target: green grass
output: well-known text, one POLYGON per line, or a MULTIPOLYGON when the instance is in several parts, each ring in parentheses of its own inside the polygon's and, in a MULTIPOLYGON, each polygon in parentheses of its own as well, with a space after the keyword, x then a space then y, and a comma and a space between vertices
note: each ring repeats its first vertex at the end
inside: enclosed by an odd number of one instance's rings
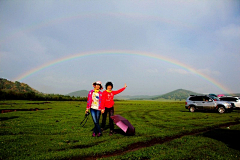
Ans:
MULTIPOLYGON (((22 109, 37 108, 45 110, 31 111, 19 111, 0 114, 1 121, 0 122, 0 159, 65 159, 75 157, 88 157, 96 155, 102 155, 122 149, 126 149, 128 145, 138 142, 144 142, 156 138, 162 139, 173 136, 191 133, 199 130, 208 129, 230 122, 239 121, 240 111, 234 111, 231 113, 220 114, 215 112, 199 112, 191 113, 183 107, 185 102, 170 102, 148 101, 117 101, 115 104, 115 114, 119 114, 128 119, 136 129, 136 136, 125 136, 121 134, 108 135, 109 129, 104 132, 101 138, 91 137, 93 125, 91 116, 84 127, 80 127, 80 123, 83 119, 86 106, 86 102, 52 102, 48 104, 25 104, 28 103, 39 103, 34 101, 6 101, 1 103, 6 103, 10 105, 0 105, 0 109, 22 109)), ((179 159, 188 159, 192 158, 207 159, 234 159, 235 155, 239 155, 240 151, 229 147, 225 143, 211 137, 207 137, 203 135, 194 135, 192 136, 186 136, 172 141, 146 148, 117 157, 117 159, 124 159, 133 157, 138 158, 173 159, 170 157, 175 157, 179 159), (224 149, 233 156, 227 156, 223 154, 224 149), (215 152, 214 146, 221 149, 215 152), (191 148, 194 144, 198 149, 191 148), (213 145, 208 145, 209 142, 213 145)), ((236 130, 240 130, 239 126, 236 130)))
POLYGON ((180 138, 162 144, 158 144, 153 146, 137 150, 137 151, 127 153, 120 156, 116 156, 104 159, 163 159, 220 159, 224 160, 229 159, 233 159, 240 160, 240 145, 239 147, 240 141, 239 137, 240 129, 240 125, 237 125, 230 128, 230 129, 225 127, 220 129, 218 129, 195 135, 184 136, 180 138))

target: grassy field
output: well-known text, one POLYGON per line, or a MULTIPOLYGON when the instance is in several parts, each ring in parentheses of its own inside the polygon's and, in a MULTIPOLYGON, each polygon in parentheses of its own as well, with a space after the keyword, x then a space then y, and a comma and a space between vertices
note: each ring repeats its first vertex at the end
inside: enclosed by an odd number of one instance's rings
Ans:
POLYGON ((136 129, 136 136, 126 136, 122 134, 116 134, 109 136, 109 129, 105 130, 102 137, 91 137, 93 126, 91 116, 84 128, 79 125, 84 117, 86 102, 57 102, 45 103, 33 101, 1 101, 0 110, 5 109, 18 109, 18 111, 5 113, 0 114, 0 135, 0 159, 81 159, 95 157, 95 158, 107 155, 112 155, 112 157, 102 157, 108 159, 240 159, 240 149, 237 144, 240 145, 239 141, 240 125, 231 126, 227 125, 220 129, 210 130, 225 124, 235 122, 240 123, 240 110, 229 113, 220 114, 216 112, 199 112, 191 113, 183 107, 185 102, 170 102, 148 101, 117 101, 115 105, 115 114, 121 115, 129 120, 136 129), (130 147, 136 144, 146 144, 147 147, 142 147, 137 150, 130 147), (163 143, 148 146, 152 139, 163 143), (33 111, 27 111, 27 109, 36 109, 33 111), (204 131, 200 133, 197 132, 204 131))

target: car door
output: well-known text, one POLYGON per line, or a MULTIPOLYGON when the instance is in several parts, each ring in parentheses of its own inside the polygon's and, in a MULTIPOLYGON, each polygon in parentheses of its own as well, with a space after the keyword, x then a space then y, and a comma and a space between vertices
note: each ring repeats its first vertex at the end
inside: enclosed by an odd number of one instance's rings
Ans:
POLYGON ((236 107, 240 108, 240 99, 238 98, 236 98, 235 107, 236 107))
POLYGON ((208 97, 204 97, 205 101, 205 103, 203 103, 203 109, 208 110, 214 110, 215 108, 215 104, 214 100, 208 97))
POLYGON ((202 102, 203 110, 211 110, 213 106, 212 104, 212 100, 208 97, 206 96, 204 96, 202 102), (211 101, 209 101, 210 99, 211 101))
POLYGON ((236 107, 240 107, 239 103, 239 99, 235 97, 229 97, 228 100, 229 102, 234 103, 235 108, 236 107))
POLYGON ((195 98, 195 102, 194 102, 198 110, 203 110, 203 102, 202 104, 203 100, 202 96, 196 96, 195 98))

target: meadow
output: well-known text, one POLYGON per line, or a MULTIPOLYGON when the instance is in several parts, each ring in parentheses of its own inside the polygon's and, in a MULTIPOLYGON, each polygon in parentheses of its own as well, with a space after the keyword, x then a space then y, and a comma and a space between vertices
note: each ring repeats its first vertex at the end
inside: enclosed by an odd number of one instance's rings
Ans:
POLYGON ((170 102, 152 101, 116 101, 115 106, 115 115, 118 114, 128 119, 135 128, 136 132, 135 136, 128 136, 121 133, 119 128, 115 126, 117 133, 109 137, 109 130, 108 125, 105 129, 102 137, 92 137, 93 122, 91 116, 84 127, 80 127, 80 122, 84 119, 86 102, 74 101, 55 102, 45 103, 41 101, 0 101, 0 110, 11 109, 16 111, 0 114, 0 159, 98 159, 195 159, 240 159, 240 110, 235 110, 230 113, 220 114, 216 112, 198 112, 192 113, 185 109, 185 102, 177 101, 170 102))

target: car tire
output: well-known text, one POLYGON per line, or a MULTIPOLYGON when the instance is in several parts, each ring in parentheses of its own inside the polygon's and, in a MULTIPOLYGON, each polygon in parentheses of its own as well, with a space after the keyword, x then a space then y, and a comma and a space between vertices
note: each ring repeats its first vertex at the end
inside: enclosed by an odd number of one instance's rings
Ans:
POLYGON ((190 112, 195 112, 195 107, 191 106, 189 109, 190 112))
POLYGON ((227 110, 222 106, 221 105, 218 109, 219 114, 220 113, 223 113, 227 110))

